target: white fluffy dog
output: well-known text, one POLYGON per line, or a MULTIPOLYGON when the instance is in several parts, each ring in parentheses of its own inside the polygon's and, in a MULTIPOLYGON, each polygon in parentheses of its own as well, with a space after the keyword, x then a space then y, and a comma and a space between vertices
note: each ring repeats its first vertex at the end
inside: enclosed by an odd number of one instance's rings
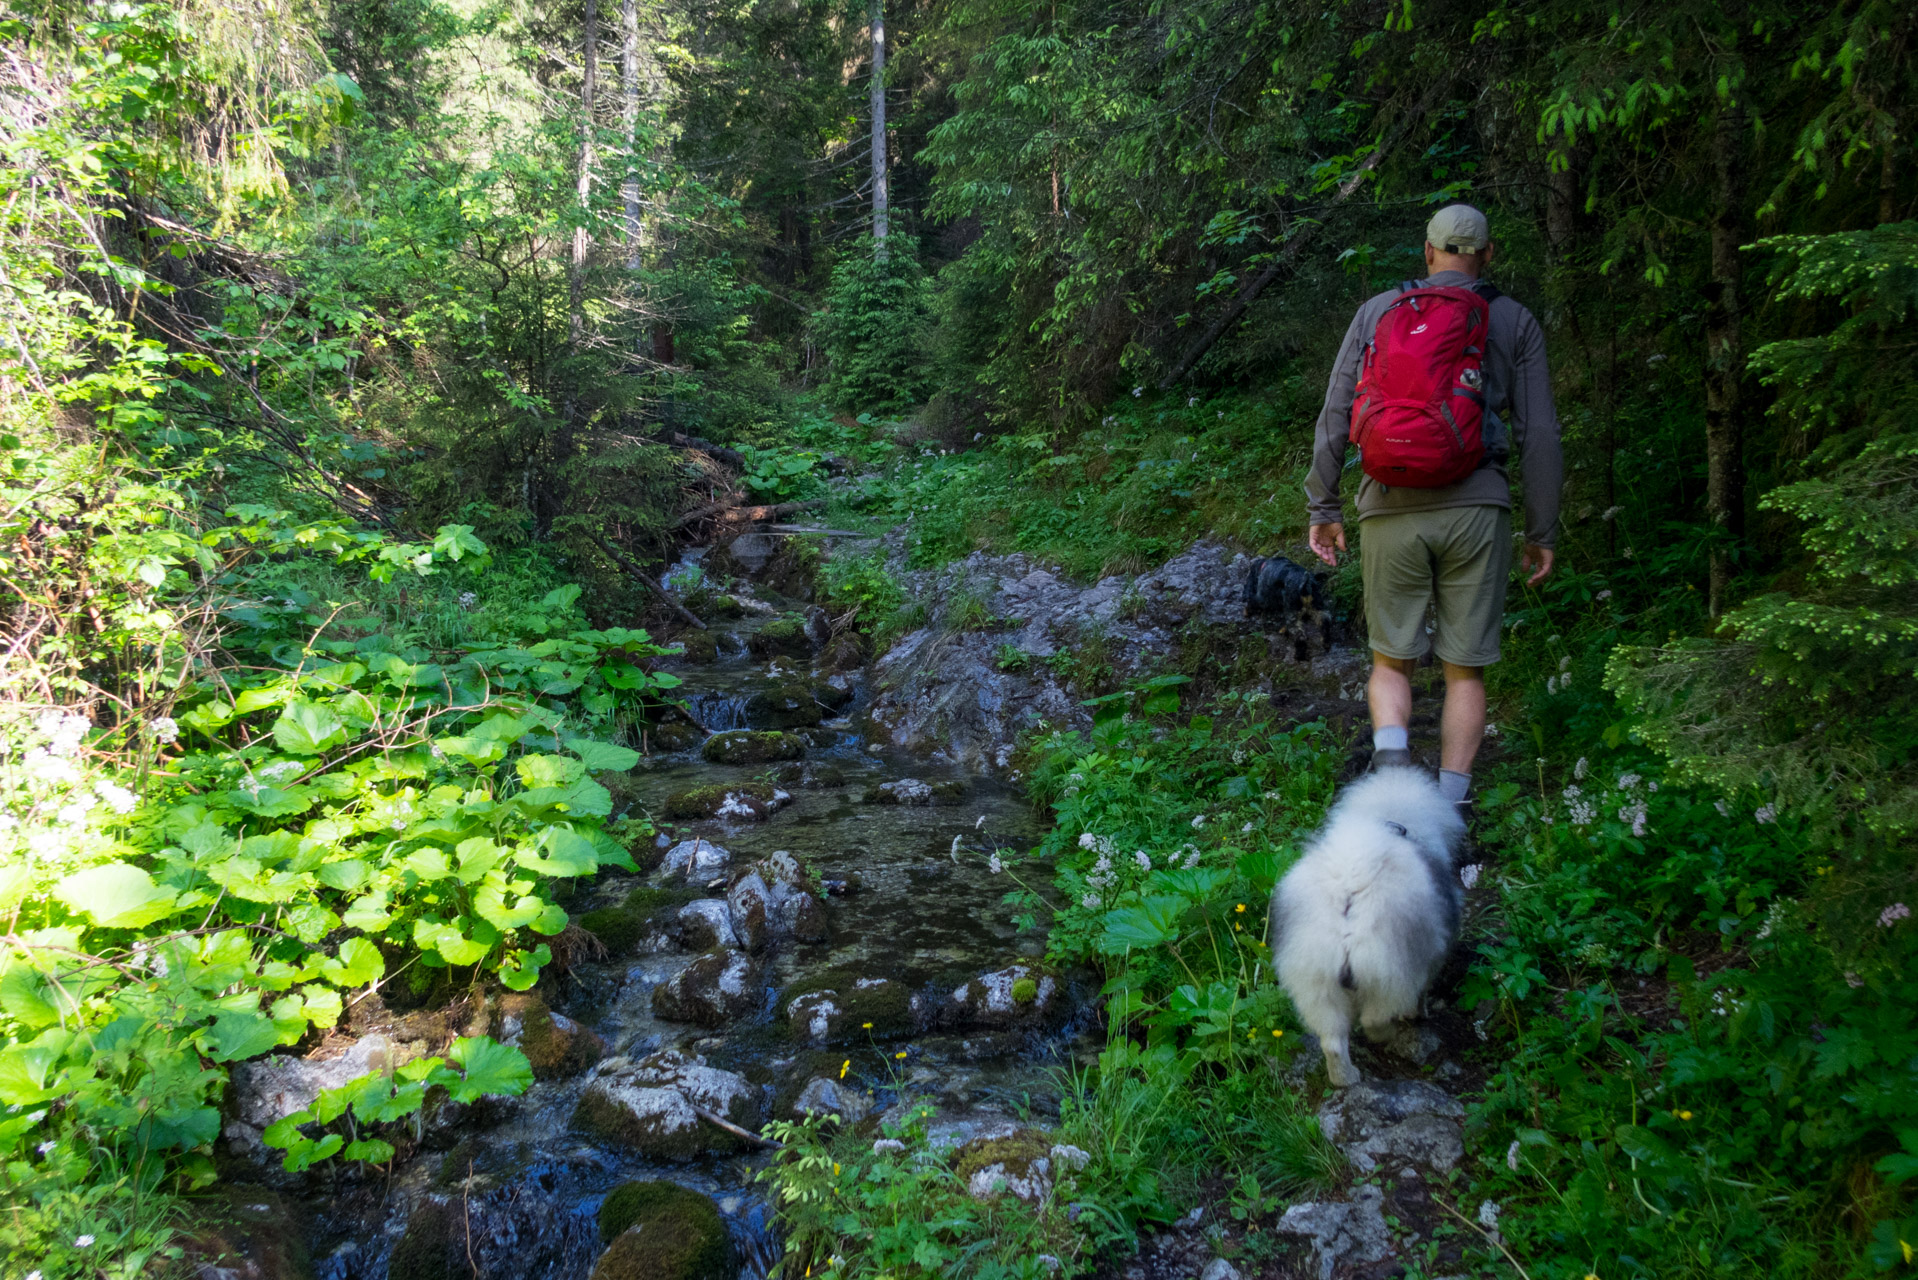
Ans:
POLYGON ((1275 970, 1307 1027, 1320 1038, 1331 1083, 1345 1088, 1361 1078, 1350 1057, 1350 1035, 1354 1017, 1372 1041, 1391 1038, 1396 1020, 1416 1014, 1425 989, 1443 963, 1458 931, 1464 897, 1452 861, 1466 830, 1462 818, 1433 782, 1415 768, 1387 768, 1351 784, 1332 808, 1321 831, 1273 892, 1270 920, 1275 970))

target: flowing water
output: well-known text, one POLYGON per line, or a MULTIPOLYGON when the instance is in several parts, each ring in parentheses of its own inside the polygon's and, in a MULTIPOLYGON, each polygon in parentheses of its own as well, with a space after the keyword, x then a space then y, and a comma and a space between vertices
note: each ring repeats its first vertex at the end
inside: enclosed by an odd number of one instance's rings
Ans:
MULTIPOLYGON (((772 1115, 810 1075, 844 1073, 844 1082, 870 1093, 875 1110, 927 1104, 939 1109, 933 1127, 953 1141, 1056 1112, 1059 1070, 1088 1045, 1074 1016, 1045 1033, 936 1032, 848 1049, 814 1050, 794 1041, 786 1025, 783 994, 828 971, 895 980, 937 1002, 979 974, 1044 955, 1043 932, 1018 927, 1002 897, 1016 885, 988 865, 994 850, 1031 848, 1040 833, 1037 817, 1016 791, 995 779, 970 777, 878 749, 860 731, 866 692, 854 676, 853 700, 809 734, 811 785, 782 784, 793 799, 762 822, 676 824, 669 839, 699 836, 731 850, 734 870, 777 850, 790 850, 828 883, 829 941, 780 945, 766 965, 767 986, 759 1012, 717 1030, 661 1020, 651 1012, 652 988, 692 961, 685 951, 664 951, 575 967, 554 1007, 598 1032, 610 1054, 638 1057, 665 1047, 696 1054, 759 1085, 772 1115), (865 803, 869 787, 906 777, 962 785, 963 794, 931 806, 865 803)), ((607 1192, 626 1180, 663 1178, 706 1192, 720 1204, 743 1260, 742 1280, 763 1276, 779 1251, 763 1190, 753 1179, 764 1157, 726 1154, 683 1163, 647 1163, 619 1145, 574 1131, 569 1121, 586 1082, 577 1078, 538 1083, 490 1125, 469 1130, 455 1148, 420 1155, 382 1186, 364 1184, 309 1204, 321 1227, 315 1261, 324 1280, 415 1280, 393 1255, 410 1216, 428 1212, 446 1220, 476 1275, 585 1280, 601 1251, 593 1215, 607 1192)), ((751 693, 792 677, 793 658, 771 663, 748 656, 743 641, 759 620, 749 617, 720 636, 719 662, 679 668, 687 710, 709 732, 746 726, 751 693)), ((632 805, 658 815, 667 796, 691 787, 764 778, 774 766, 721 766, 706 761, 693 749, 647 756, 628 781, 632 805)), ((636 885, 658 879, 606 876, 574 906, 575 914, 620 901, 636 885)), ((1092 991, 1069 982, 1070 1008, 1087 1009, 1092 991)))

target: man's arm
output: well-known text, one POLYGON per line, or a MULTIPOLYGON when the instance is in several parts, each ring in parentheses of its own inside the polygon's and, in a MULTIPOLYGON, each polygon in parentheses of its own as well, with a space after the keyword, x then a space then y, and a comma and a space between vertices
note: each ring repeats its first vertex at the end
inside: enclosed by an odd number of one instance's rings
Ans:
POLYGON ((1342 523, 1340 488, 1349 434, 1350 413, 1361 368, 1364 343, 1368 337, 1362 324, 1366 309, 1362 306, 1352 319, 1332 368, 1323 407, 1316 423, 1312 462, 1305 484, 1308 507, 1308 519, 1311 526, 1342 523))
POLYGON ((1529 547, 1554 548, 1561 501, 1564 472, 1559 423, 1556 416, 1542 330, 1534 317, 1526 310, 1517 329, 1510 403, 1524 489, 1525 540, 1529 547))

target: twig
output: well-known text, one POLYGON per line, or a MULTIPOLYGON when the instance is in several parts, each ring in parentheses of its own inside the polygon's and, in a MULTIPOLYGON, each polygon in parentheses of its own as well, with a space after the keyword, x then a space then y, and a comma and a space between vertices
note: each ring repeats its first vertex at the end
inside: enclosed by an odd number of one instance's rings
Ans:
POLYGON ((1514 1268, 1523 1280, 1531 1280, 1529 1274, 1498 1236, 1487 1231, 1479 1224, 1466 1216, 1445 1201, 1443 1197, 1435 1194, 1432 1199, 1450 1213, 1485 1238, 1497 1248, 1514 1268))
POLYGON ((682 618, 692 626, 702 631, 707 630, 706 625, 667 592, 661 584, 644 572, 606 537, 594 533, 594 541, 612 558, 632 576, 649 588, 682 618))
POLYGON ((760 1146, 772 1149, 784 1149, 785 1144, 762 1136, 724 1119, 710 1111, 695 1106, 694 1110, 698 1117, 736 1136, 760 1146))

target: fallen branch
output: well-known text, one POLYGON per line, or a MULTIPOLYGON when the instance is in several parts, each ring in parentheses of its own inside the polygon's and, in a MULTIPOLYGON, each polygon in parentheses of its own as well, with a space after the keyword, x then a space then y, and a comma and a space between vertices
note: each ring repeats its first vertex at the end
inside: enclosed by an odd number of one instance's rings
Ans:
POLYGON ((660 583, 647 574, 608 539, 601 535, 594 535, 594 539, 603 550, 632 576, 649 588, 671 608, 692 626, 703 631, 707 629, 706 625, 667 592, 660 583))
POLYGON ((704 452, 724 463, 742 471, 747 469, 747 461, 743 455, 734 449, 696 437, 689 436, 682 433, 672 432, 668 437, 674 444, 704 452))
POLYGON ((760 1146, 772 1149, 784 1149, 784 1144, 762 1136, 724 1119, 716 1114, 702 1108, 695 1107, 694 1110, 698 1117, 729 1133, 760 1146))
POLYGON ((678 529, 710 517, 727 522, 756 522, 774 520, 800 511, 815 509, 824 505, 824 498, 767 505, 742 506, 725 503, 707 504, 682 514, 673 527, 678 529))

